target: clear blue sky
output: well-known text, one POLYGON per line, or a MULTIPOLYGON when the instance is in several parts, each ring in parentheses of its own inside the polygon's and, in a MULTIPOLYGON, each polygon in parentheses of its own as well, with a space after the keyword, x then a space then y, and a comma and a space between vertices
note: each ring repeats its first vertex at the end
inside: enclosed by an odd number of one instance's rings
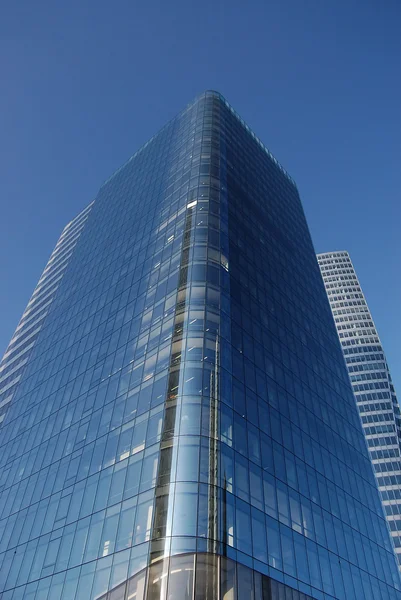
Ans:
POLYGON ((179 0, 86 1, 23 0, 2 3, 0 18, 0 253, 0 354, 5 348, 63 226, 95 196, 101 183, 161 126, 197 94, 207 88, 220 90, 293 176, 299 187, 317 252, 346 248, 351 254, 385 348, 395 382, 401 395, 401 301, 400 252, 401 200, 400 150, 401 52, 400 37, 401 5, 398 0, 179 0))

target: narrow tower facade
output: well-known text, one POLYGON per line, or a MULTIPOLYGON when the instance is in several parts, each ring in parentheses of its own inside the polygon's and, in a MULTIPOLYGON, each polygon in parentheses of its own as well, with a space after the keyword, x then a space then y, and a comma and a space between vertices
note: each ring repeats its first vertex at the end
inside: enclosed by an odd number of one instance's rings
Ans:
MULTIPOLYGON (((72 243, 60 279, 55 270, 51 303, 44 308, 47 293, 41 284, 4 359, 3 416, 0 431, 0 573, 2 600, 257 600, 335 600, 397 600, 400 596, 399 574, 364 436, 298 192, 291 178, 219 93, 206 91, 179 114, 103 184, 88 213, 78 219, 80 234, 72 243)), ((41 282, 50 286, 55 259, 41 282)))
POLYGON ((342 347, 350 378, 361 417, 366 438, 382 497, 383 503, 399 562, 401 564, 401 424, 400 409, 383 349, 371 314, 348 252, 338 251, 318 255, 318 260, 342 347))

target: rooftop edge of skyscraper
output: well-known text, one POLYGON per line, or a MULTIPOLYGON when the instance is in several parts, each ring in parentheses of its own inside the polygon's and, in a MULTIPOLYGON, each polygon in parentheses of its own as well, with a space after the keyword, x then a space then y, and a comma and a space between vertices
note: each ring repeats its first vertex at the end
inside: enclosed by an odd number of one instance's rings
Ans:
POLYGON ((236 117, 269 157, 280 169, 294 186, 297 189, 296 183, 292 177, 261 140, 246 123, 242 117, 237 112, 222 94, 216 90, 208 89, 203 92, 196 95, 193 100, 188 103, 187 106, 175 115, 131 156, 104 181, 100 187, 100 189, 110 181, 116 175, 143 150, 163 131, 176 119, 184 114, 188 110, 194 106, 197 102, 207 97, 213 97, 221 101, 236 117))

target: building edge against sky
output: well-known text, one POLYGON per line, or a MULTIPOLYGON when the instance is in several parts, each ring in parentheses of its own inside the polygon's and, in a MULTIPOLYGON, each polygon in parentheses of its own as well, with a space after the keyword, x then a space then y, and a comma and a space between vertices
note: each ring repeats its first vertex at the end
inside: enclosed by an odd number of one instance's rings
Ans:
POLYGON ((399 405, 382 345, 371 314, 349 254, 346 250, 317 254, 319 264, 339 336, 353 389, 361 417, 366 438, 382 497, 383 503, 399 562, 401 565, 401 418, 399 405))
POLYGON ((184 109, 103 184, 94 202, 65 228, 0 364, 0 600, 168 600, 243 600, 253 591, 253 600, 276 600, 285 594, 295 600, 395 600, 400 598, 400 579, 360 421, 299 196, 293 181, 219 93, 207 91, 184 109))

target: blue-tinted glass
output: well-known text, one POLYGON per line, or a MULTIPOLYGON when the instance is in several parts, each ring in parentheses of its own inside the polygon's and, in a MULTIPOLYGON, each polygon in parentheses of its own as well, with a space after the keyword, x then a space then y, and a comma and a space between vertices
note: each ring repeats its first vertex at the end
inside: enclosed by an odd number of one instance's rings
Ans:
POLYGON ((375 598, 394 599, 399 596, 399 575, 355 404, 295 183, 219 94, 209 91, 196 99, 103 184, 94 202, 65 228, 0 364, 0 590, 3 599, 123 600, 124 596, 145 600, 166 598, 282 599, 375 598))

